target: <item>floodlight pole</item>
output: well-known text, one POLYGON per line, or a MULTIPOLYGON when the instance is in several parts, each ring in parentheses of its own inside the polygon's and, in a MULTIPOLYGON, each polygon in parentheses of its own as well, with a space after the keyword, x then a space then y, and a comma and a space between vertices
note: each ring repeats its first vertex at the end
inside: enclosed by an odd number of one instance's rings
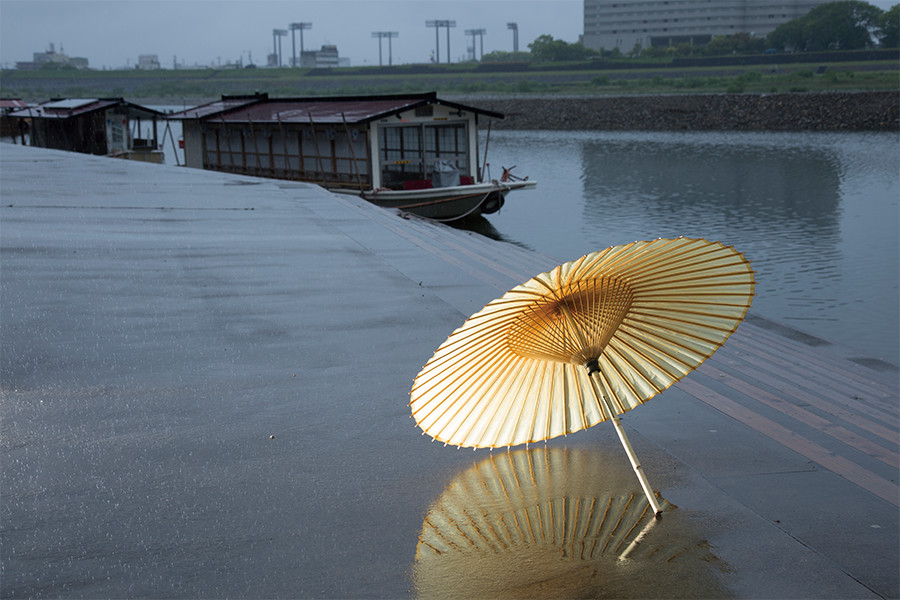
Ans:
POLYGON ((456 26, 456 22, 452 20, 446 20, 442 22, 446 28, 447 44, 447 61, 448 65, 451 61, 450 44, 450 28, 456 26))
POLYGON ((301 50, 301 63, 302 61, 302 55, 304 50, 303 35, 303 30, 311 29, 313 23, 305 22, 299 22, 297 23, 291 23, 289 27, 292 37, 292 66, 294 67, 299 66, 297 62, 295 42, 295 36, 294 32, 298 30, 300 31, 301 50))
POLYGON ((447 30, 447 62, 451 63, 450 50, 450 27, 456 27, 456 20, 426 20, 426 27, 435 27, 436 42, 435 46, 436 50, 436 63, 440 63, 439 38, 439 29, 444 26, 447 30))
POLYGON ((287 35, 287 30, 279 29, 273 29, 273 52, 277 57, 277 66, 280 67, 282 66, 281 37, 287 35))
POLYGON ((439 41, 439 29, 442 22, 437 20, 426 20, 426 27, 434 27, 435 29, 436 42, 435 47, 435 63, 439 64, 440 60, 439 41))
POLYGON ((662 512, 660 506, 646 477, 620 421, 609 401, 601 391, 602 387, 599 378, 599 362, 595 359, 590 361, 585 365, 591 378, 595 395, 603 411, 611 420, 637 477, 655 515, 659 516, 662 512))
POLYGON ((481 58, 483 58, 483 37, 486 31, 485 29, 472 29, 464 31, 467 36, 472 35, 472 59, 476 61, 475 48, 475 36, 478 36, 480 38, 481 46, 481 58))
POLYGON ((513 31, 513 52, 519 52, 518 35, 518 28, 517 23, 513 22, 507 22, 507 28, 513 31))
POLYGON ((392 56, 391 39, 398 36, 398 32, 378 31, 376 32, 372 32, 372 38, 379 38, 379 66, 382 66, 382 44, 381 40, 384 38, 388 38, 389 48, 389 66, 392 65, 392 56))

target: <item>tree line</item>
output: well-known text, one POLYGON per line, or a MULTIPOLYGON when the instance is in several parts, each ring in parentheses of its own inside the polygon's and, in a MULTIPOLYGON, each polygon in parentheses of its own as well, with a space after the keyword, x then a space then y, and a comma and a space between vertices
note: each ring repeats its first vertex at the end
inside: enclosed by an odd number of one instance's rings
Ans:
POLYGON ((569 43, 543 34, 528 45, 530 52, 507 53, 499 52, 484 55, 483 62, 520 61, 557 62, 586 60, 594 58, 658 58, 693 55, 719 56, 734 54, 760 54, 765 52, 784 51, 798 52, 832 50, 858 50, 878 47, 893 48, 900 46, 900 3, 885 11, 863 0, 840 0, 817 6, 805 15, 782 24, 765 37, 755 37, 743 32, 730 35, 715 36, 704 46, 696 46, 687 42, 673 46, 644 48, 639 44, 625 54, 619 48, 596 50, 588 48, 579 43, 569 43))

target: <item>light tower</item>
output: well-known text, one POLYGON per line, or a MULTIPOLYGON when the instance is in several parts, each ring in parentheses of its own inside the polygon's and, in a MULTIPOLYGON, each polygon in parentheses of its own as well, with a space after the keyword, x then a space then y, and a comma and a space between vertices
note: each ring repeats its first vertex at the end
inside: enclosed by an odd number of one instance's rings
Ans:
POLYGON ((303 35, 303 31, 312 28, 312 23, 306 22, 300 22, 296 23, 291 23, 289 27, 292 37, 292 66, 298 66, 295 43, 295 31, 300 30, 301 52, 301 63, 302 61, 302 54, 304 50, 303 35))
POLYGON ((376 32, 372 32, 372 38, 379 38, 379 66, 382 66, 382 39, 387 37, 389 45, 389 66, 392 65, 392 48, 391 39, 397 37, 398 37, 398 32, 386 31, 378 31, 376 32))
POLYGON ((472 57, 475 61, 475 37, 478 36, 480 41, 480 55, 483 59, 483 37, 486 33, 486 29, 471 29, 469 30, 465 30, 465 35, 469 36, 470 34, 472 37, 472 57))
POLYGON ((440 27, 447 27, 447 62, 451 63, 450 54, 450 34, 449 29, 456 26, 455 20, 429 20, 425 22, 427 27, 435 27, 436 33, 436 63, 440 63, 439 41, 439 37, 438 35, 440 27))
POLYGON ((518 30, 517 23, 513 22, 507 22, 507 28, 513 31, 513 52, 519 52, 518 35, 518 30))
POLYGON ((276 66, 281 67, 282 65, 281 42, 280 38, 287 35, 287 30, 279 29, 273 29, 273 52, 276 57, 276 66))

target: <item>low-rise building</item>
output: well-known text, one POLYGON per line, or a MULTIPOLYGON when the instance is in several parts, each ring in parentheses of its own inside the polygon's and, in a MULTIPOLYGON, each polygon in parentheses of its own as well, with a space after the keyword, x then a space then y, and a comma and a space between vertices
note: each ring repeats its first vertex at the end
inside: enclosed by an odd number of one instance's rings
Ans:
POLYGON ((139 70, 157 70, 161 69, 158 55, 154 54, 150 54, 146 55, 139 55, 136 67, 139 70))
POLYGON ((17 70, 37 70, 49 65, 61 67, 67 66, 79 69, 88 69, 88 59, 81 57, 70 57, 65 54, 61 45, 59 53, 55 51, 55 45, 50 43, 48 52, 37 52, 33 53, 33 61, 21 61, 16 63, 17 70))
POLYGON ((308 68, 332 68, 341 66, 338 50, 336 45, 323 45, 320 50, 304 51, 301 54, 301 67, 308 68))

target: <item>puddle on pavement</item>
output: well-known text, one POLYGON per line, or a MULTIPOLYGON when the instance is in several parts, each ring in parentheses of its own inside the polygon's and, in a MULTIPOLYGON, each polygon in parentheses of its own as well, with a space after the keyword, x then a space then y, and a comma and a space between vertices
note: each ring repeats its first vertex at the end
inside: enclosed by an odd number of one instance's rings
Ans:
POLYGON ((598 449, 539 448, 493 454, 455 477, 428 512, 418 542, 411 576, 417 598, 562 598, 587 597, 643 598, 728 597, 720 576, 728 570, 678 509, 661 498, 663 517, 656 519, 626 459, 598 449))

